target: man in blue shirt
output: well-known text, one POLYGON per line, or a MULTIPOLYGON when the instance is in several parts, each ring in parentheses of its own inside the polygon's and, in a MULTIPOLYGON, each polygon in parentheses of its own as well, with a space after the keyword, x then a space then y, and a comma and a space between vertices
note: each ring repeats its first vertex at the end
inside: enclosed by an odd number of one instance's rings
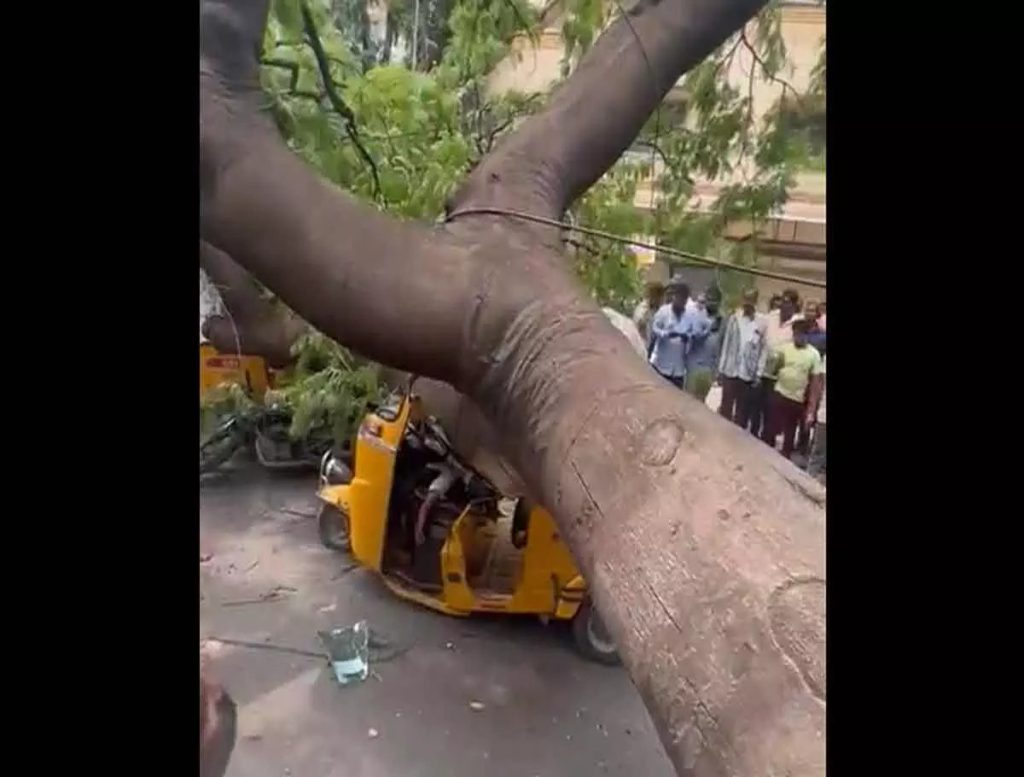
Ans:
POLYGON ((819 322, 820 316, 820 305, 815 301, 809 300, 805 303, 804 312, 804 318, 809 321, 810 326, 807 338, 808 343, 815 347, 823 357, 826 352, 826 335, 825 330, 820 328, 819 322))
POLYGON ((692 338, 705 336, 710 328, 710 323, 704 314, 686 312, 686 305, 690 292, 688 285, 679 278, 671 280, 667 289, 668 302, 661 307, 652 319, 651 328, 654 344, 650 362, 657 372, 676 386, 682 389, 686 376, 686 357, 689 343, 692 338))

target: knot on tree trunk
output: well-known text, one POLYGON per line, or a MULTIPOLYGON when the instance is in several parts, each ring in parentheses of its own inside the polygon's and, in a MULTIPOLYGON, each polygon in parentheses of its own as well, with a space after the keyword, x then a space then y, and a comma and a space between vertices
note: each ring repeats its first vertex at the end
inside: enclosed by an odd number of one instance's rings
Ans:
POLYGON ((826 581, 820 578, 811 577, 789 580, 774 591, 769 601, 769 619, 772 635, 783 654, 792 662, 813 695, 824 702, 826 698, 825 651, 825 603, 826 581))

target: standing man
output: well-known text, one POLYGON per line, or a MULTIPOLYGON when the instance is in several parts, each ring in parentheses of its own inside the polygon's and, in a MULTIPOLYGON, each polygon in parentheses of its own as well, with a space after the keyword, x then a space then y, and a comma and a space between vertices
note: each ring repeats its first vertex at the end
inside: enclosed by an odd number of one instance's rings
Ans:
POLYGON ((817 302, 813 300, 808 300, 805 304, 803 313, 803 317, 808 321, 810 325, 808 333, 808 342, 816 348, 823 357, 826 355, 826 335, 825 330, 822 324, 824 317, 821 311, 821 305, 817 302))
POLYGON ((688 285, 679 279, 672 279, 668 285, 668 302, 659 309, 652 320, 651 326, 653 341, 653 349, 649 361, 657 372, 680 389, 684 386, 686 371, 686 353, 690 338, 696 334, 703 335, 708 328, 692 314, 686 313, 686 305, 690 291, 688 285))
POLYGON ((742 306, 729 319, 725 329, 718 366, 722 387, 722 400, 719 410, 719 414, 745 429, 748 423, 753 396, 760 374, 764 371, 767 354, 766 333, 766 323, 763 316, 757 315, 756 308, 758 296, 756 289, 748 289, 743 293, 742 306))
POLYGON ((721 294, 717 286, 712 286, 702 295, 703 303, 696 316, 703 319, 706 327, 706 334, 693 336, 686 357, 686 370, 685 389, 703 403, 706 399, 708 394, 716 379, 723 331, 720 309, 721 294))
POLYGON ((652 339, 650 325, 654 315, 662 305, 665 297, 665 286, 657 281, 648 281, 645 291, 646 296, 635 308, 632 319, 647 347, 646 353, 650 354, 652 339))
POLYGON ((776 438, 780 432, 783 436, 782 454, 788 459, 793 452, 797 427, 802 420, 813 416, 809 410, 808 396, 816 403, 820 393, 820 384, 824 370, 821 357, 817 350, 807 342, 808 322, 800 318, 792 323, 792 342, 787 342, 777 349, 776 354, 778 365, 777 376, 762 440, 774 448, 776 438))
POLYGON ((690 313, 705 312, 706 308, 706 293, 699 293, 695 299, 691 298, 687 301, 686 308, 686 312, 690 313))
POLYGON ((766 337, 768 354, 759 379, 759 385, 753 393, 752 407, 749 420, 751 433, 762 438, 766 432, 768 412, 772 401, 778 368, 777 359, 779 349, 784 345, 792 342, 792 332, 791 327, 794 321, 799 320, 800 301, 798 293, 792 289, 785 289, 778 308, 769 312, 766 317, 766 337))
MULTIPOLYGON (((821 329, 819 324, 820 314, 819 303, 813 300, 807 300, 804 305, 803 312, 803 317, 808 323, 807 342, 816 349, 824 359, 826 353, 826 336, 825 331, 821 329)), ((812 414, 809 421, 802 419, 798 427, 796 449, 802 457, 808 456, 812 429, 814 424, 814 418, 812 414)))

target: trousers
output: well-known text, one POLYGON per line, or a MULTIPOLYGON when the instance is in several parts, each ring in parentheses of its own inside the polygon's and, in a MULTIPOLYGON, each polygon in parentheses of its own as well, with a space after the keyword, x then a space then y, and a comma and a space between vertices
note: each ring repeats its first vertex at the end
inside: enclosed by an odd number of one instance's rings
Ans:
POLYGON ((769 406, 767 420, 762 437, 763 441, 774 448, 776 438, 779 434, 783 435, 782 455, 789 458, 793 453, 797 428, 805 411, 805 404, 787 398, 777 392, 773 392, 769 406))
POLYGON ((742 428, 746 428, 748 424, 755 392, 757 385, 753 382, 747 382, 737 377, 732 378, 723 376, 722 381, 722 398, 718 413, 742 428))
POLYGON ((762 377, 758 383, 752 386, 750 394, 750 408, 748 416, 749 430, 754 436, 761 437, 766 430, 768 413, 772 398, 774 396, 775 378, 762 377))

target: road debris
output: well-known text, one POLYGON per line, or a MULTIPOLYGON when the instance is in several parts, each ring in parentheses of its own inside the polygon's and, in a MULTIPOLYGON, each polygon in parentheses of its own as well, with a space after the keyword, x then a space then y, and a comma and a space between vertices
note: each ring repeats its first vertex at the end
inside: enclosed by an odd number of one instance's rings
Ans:
POLYGON ((318 613, 326 613, 333 612, 337 607, 336 602, 331 604, 322 606, 318 608, 318 613))
POLYGON ((201 550, 199 557, 199 564, 208 563, 213 558, 214 554, 209 552, 202 552, 201 550))
POLYGON ((378 737, 379 733, 377 729, 370 727, 367 733, 369 739, 374 739, 378 737))
POLYGON ((470 701, 469 706, 472 710, 476 711, 480 711, 484 710, 486 705, 484 703, 477 701, 470 701))
POLYGON ((226 607, 265 603, 276 601, 286 597, 291 594, 297 592, 297 589, 289 586, 279 585, 253 599, 234 600, 223 602, 222 606, 226 607))
POLYGON ((336 681, 342 685, 363 682, 369 676, 369 649, 368 628, 365 620, 361 620, 351 626, 336 628, 326 631, 318 631, 317 636, 326 649, 336 681))
POLYGON ((311 519, 317 516, 317 512, 314 508, 313 510, 307 509, 298 509, 290 507, 283 507, 278 510, 279 512, 294 516, 303 519, 311 519))

